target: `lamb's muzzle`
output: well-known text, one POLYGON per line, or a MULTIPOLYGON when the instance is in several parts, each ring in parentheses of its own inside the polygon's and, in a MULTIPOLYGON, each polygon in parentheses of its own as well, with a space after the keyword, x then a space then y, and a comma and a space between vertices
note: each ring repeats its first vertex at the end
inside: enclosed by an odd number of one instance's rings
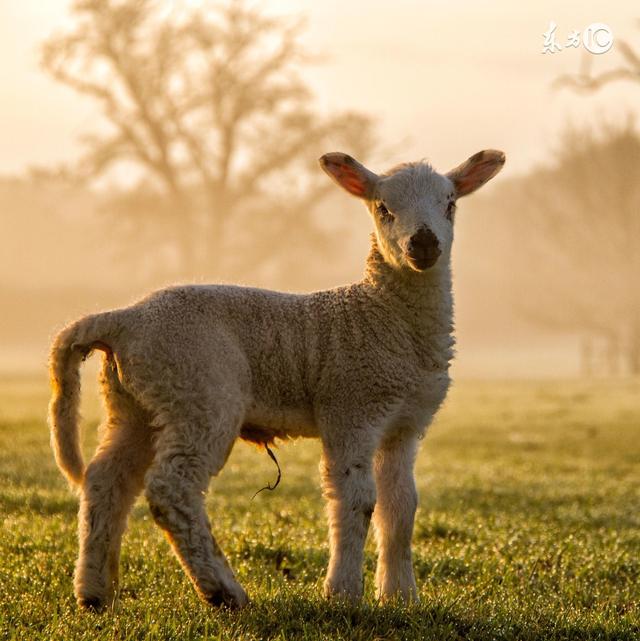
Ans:
POLYGON ((411 236, 406 244, 406 253, 409 260, 409 264, 418 271, 421 271, 433 267, 442 253, 440 249, 439 242, 435 234, 428 227, 421 227, 416 233, 411 236))

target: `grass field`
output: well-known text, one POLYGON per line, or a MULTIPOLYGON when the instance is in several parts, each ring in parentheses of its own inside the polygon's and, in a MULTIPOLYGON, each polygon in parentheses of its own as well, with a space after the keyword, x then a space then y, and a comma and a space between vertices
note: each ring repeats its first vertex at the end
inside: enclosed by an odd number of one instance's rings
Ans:
MULTIPOLYGON (((115 610, 99 615, 78 611, 73 598, 71 580, 76 551, 76 501, 53 463, 44 417, 47 389, 33 380, 4 377, 0 387, 0 639, 38 640, 163 639, 405 639, 543 639, 640 639, 640 382, 614 383, 484 383, 459 382, 424 441, 417 467, 420 502, 414 539, 415 565, 422 603, 411 607, 378 606, 371 596, 375 558, 373 542, 368 542, 365 572, 367 597, 358 608, 326 602, 319 596, 327 557, 326 527, 318 477, 318 444, 303 441, 278 448, 284 478, 279 488, 250 499, 256 490, 275 478, 275 467, 263 452, 240 443, 220 477, 213 480, 207 506, 218 538, 253 602, 242 612, 216 611, 200 603, 141 500, 135 507, 123 548, 120 600, 115 610)), ((86 452, 95 444, 96 404, 87 403, 86 452)))

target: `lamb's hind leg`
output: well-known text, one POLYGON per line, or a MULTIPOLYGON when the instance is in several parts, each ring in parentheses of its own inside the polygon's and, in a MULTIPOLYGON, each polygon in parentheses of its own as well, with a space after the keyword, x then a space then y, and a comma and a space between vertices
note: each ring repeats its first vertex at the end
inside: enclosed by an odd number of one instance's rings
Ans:
POLYGON ((405 601, 417 600, 417 593, 412 564, 411 543, 417 499, 413 470, 417 447, 416 436, 408 431, 383 442, 376 454, 374 466, 377 494, 377 502, 373 517, 379 555, 376 573, 376 584, 378 597, 384 599, 399 597, 405 601))
POLYGON ((212 534, 205 508, 205 494, 211 476, 217 474, 224 464, 240 429, 240 412, 229 407, 224 410, 215 407, 202 415, 197 415, 192 407, 189 412, 192 416, 170 419, 157 438, 157 452, 146 478, 146 494, 154 520, 165 532, 175 552, 201 598, 212 605, 226 605, 230 607, 241 607, 247 604, 248 598, 233 573, 212 534))
POLYGON ((112 603, 116 593, 121 539, 125 528, 128 513, 143 485, 144 475, 152 459, 152 445, 147 415, 120 385, 112 360, 105 359, 101 379, 107 410, 107 420, 103 437, 95 456, 88 466, 83 480, 79 516, 79 532, 80 552, 76 568, 74 584, 76 596, 80 605, 96 609, 112 603))

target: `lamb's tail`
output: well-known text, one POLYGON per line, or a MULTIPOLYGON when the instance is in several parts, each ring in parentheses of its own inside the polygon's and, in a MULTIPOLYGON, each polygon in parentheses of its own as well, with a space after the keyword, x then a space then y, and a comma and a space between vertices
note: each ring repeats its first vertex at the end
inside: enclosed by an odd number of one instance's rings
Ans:
POLYGON ((100 349, 113 358, 112 338, 114 334, 114 312, 84 317, 61 331, 56 338, 51 349, 49 366, 52 394, 49 406, 49 423, 51 434, 51 442, 57 464, 72 485, 80 486, 84 473, 84 463, 80 447, 79 420, 80 388, 80 363, 95 349, 100 349))

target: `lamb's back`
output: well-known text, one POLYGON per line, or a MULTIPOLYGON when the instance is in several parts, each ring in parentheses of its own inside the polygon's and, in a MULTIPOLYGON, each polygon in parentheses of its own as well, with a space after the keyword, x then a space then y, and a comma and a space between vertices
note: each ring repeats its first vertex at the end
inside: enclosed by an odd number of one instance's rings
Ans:
POLYGON ((245 360, 255 393, 277 397, 285 402, 298 402, 302 396, 307 396, 317 373, 313 365, 322 340, 322 327, 326 325, 320 317, 321 308, 314 299, 315 295, 296 294, 229 285, 189 285, 169 288, 156 292, 123 311, 127 337, 122 343, 128 347, 138 345, 137 349, 168 361, 217 362, 222 369, 231 358, 245 360))

